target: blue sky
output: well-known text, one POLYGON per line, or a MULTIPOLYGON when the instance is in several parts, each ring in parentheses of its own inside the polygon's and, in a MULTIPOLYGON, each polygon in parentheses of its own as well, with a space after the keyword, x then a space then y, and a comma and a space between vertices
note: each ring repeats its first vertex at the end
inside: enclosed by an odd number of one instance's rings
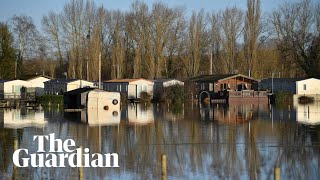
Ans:
MULTIPOLYGON (((41 20, 42 16, 46 14, 50 11, 59 12, 61 11, 63 7, 69 0, 1 0, 0 5, 0 21, 4 22, 14 15, 27 15, 32 17, 38 29, 41 30, 41 20)), ((199 11, 202 7, 206 12, 217 11, 225 8, 229 6, 236 6, 245 10, 246 6, 246 0, 141 0, 151 6, 153 2, 157 2, 161 1, 167 4, 171 7, 178 6, 182 6, 186 8, 187 14, 193 11, 199 11)), ((131 3, 135 0, 95 0, 96 4, 99 5, 103 4, 106 9, 112 9, 129 10, 131 3)), ((286 0, 261 0, 261 8, 263 12, 270 12, 280 4, 286 0)))

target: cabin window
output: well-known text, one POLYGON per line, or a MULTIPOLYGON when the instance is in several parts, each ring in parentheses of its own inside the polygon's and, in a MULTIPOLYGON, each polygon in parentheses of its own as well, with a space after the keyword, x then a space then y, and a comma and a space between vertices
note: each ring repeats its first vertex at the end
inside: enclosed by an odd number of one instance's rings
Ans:
POLYGON ((128 85, 126 85, 126 91, 128 91, 128 85))
POLYGON ((213 83, 209 83, 209 91, 213 91, 213 83))
POLYGON ((307 90, 307 88, 306 84, 303 84, 303 90, 307 90))
POLYGON ((119 91, 121 91, 121 84, 118 86, 120 86, 119 90, 120 89, 119 91))
POLYGON ((147 86, 142 86, 142 91, 146 91, 145 92, 147 91, 147 86))

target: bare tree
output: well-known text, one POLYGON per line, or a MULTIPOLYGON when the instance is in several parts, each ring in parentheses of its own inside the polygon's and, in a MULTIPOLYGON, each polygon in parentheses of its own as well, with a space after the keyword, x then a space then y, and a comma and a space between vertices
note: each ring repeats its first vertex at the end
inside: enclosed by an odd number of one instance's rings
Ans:
POLYGON ((315 5, 315 10, 314 10, 316 25, 316 29, 319 36, 320 34, 320 3, 318 2, 319 3, 315 5))
POLYGON ((221 40, 222 42, 221 25, 220 27, 221 21, 221 16, 217 15, 219 14, 212 13, 211 15, 208 15, 210 26, 210 55, 212 59, 214 62, 212 65, 214 67, 212 67, 214 72, 222 73, 223 72, 223 68, 220 66, 222 65, 221 58, 222 45, 221 40))
POLYGON ((244 34, 244 45, 245 43, 244 53, 247 63, 247 68, 249 76, 253 75, 252 74, 254 64, 252 64, 256 61, 257 51, 257 42, 259 35, 261 31, 260 30, 260 0, 247 0, 247 9, 245 21, 244 34))
POLYGON ((201 59, 206 50, 208 42, 208 34, 206 28, 207 23, 204 16, 204 13, 203 8, 197 15, 194 11, 193 13, 190 20, 189 25, 188 32, 187 32, 185 41, 186 45, 186 50, 185 55, 181 56, 183 60, 185 65, 186 71, 188 77, 192 77, 198 75, 200 67, 201 59))
POLYGON ((64 8, 61 17, 62 22, 61 22, 64 32, 65 38, 68 39, 69 43, 69 49, 70 53, 68 73, 69 74, 71 78, 82 78, 83 64, 82 54, 83 42, 84 34, 83 30, 84 26, 84 5, 83 0, 75 1, 77 0, 73 0, 64 6, 64 8))
POLYGON ((123 72, 125 57, 125 42, 124 37, 125 39, 125 34, 124 29, 125 31, 125 18, 123 12, 122 14, 119 10, 117 11, 113 11, 109 19, 108 26, 110 32, 111 42, 111 77, 114 78, 122 78, 123 76, 123 72))
POLYGON ((44 31, 47 35, 47 37, 48 41, 52 43, 55 50, 52 51, 55 51, 56 49, 56 55, 59 62, 59 64, 62 68, 63 64, 63 58, 61 44, 61 27, 60 22, 59 15, 53 12, 49 12, 49 14, 48 15, 43 17, 42 19, 42 23, 44 31))
POLYGON ((167 49, 169 45, 169 41, 171 29, 176 27, 174 27, 175 23, 180 14, 179 10, 177 9, 170 8, 165 5, 161 3, 155 3, 152 10, 151 15, 151 19, 153 23, 151 25, 151 29, 152 47, 153 45, 152 52, 153 56, 152 59, 154 62, 154 73, 153 78, 157 78, 161 77, 164 70, 167 65, 167 60, 165 52, 167 49))
POLYGON ((152 77, 154 73, 154 62, 149 59, 151 59, 150 34, 150 14, 148 8, 148 6, 144 3, 136 1, 132 4, 130 13, 127 16, 126 20, 128 21, 126 24, 126 28, 128 32, 130 37, 133 41, 133 45, 135 50, 134 63, 134 72, 133 77, 137 78, 142 77, 152 77))
POLYGON ((223 45, 226 56, 225 55, 226 59, 227 73, 234 73, 235 71, 235 67, 237 48, 237 40, 240 36, 242 32, 243 28, 243 11, 235 7, 231 8, 228 8, 223 12, 222 13, 222 17, 221 26, 223 30, 223 45))
POLYGON ((11 21, 13 29, 14 34, 16 35, 15 40, 16 38, 16 43, 17 49, 19 49, 20 56, 23 58, 31 58, 34 54, 34 47, 36 47, 39 33, 36 29, 36 27, 33 22, 32 18, 29 16, 23 16, 25 15, 20 16, 14 15, 11 21))
MULTIPOLYGON (((310 43, 312 40, 312 34, 313 30, 312 27, 315 23, 313 16, 311 4, 310 0, 305 0, 295 3, 285 3, 272 13, 271 20, 273 26, 275 31, 278 45, 278 49, 279 49, 284 60, 286 60, 289 69, 285 70, 288 72, 292 69, 297 69, 295 65, 296 63, 303 69, 305 73, 309 74, 314 74, 313 71, 316 71, 313 65, 309 61, 308 53, 306 51, 310 45, 310 43)), ((296 70, 287 76, 296 76, 296 70)))
POLYGON ((171 28, 169 28, 168 33, 168 43, 167 47, 165 51, 165 55, 167 55, 165 59, 164 69, 164 73, 167 78, 172 77, 175 72, 183 70, 183 62, 179 57, 182 52, 183 52, 184 44, 184 34, 186 29, 187 23, 184 16, 184 12, 182 8, 174 8, 173 10, 175 13, 175 19, 172 23, 171 28))
MULTIPOLYGON (((106 10, 101 6, 97 9, 96 13, 95 17, 96 17, 94 24, 93 33, 93 38, 90 39, 91 41, 90 51, 91 57, 89 61, 89 73, 90 79, 94 80, 98 80, 99 74, 97 69, 99 66, 99 56, 101 52, 101 59, 102 63, 106 61, 107 60, 105 56, 106 56, 107 52, 106 40, 107 39, 105 33, 104 34, 104 29, 106 29, 107 25, 106 21, 108 14, 106 10)), ((106 72, 104 73, 107 74, 111 71, 107 71, 107 69, 106 69, 102 72, 106 72)))

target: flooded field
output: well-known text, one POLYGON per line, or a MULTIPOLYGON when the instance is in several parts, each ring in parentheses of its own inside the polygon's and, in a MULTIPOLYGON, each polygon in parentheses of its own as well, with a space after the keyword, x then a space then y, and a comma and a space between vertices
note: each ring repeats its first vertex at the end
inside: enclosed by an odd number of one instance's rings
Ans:
MULTIPOLYGON (((0 110, 0 178, 9 179, 13 177, 19 179, 78 179, 80 175, 79 168, 34 168, 30 167, 22 168, 13 167, 12 156, 15 149, 25 148, 34 153, 38 147, 33 140, 33 135, 47 135, 54 132, 57 138, 66 139, 74 139, 77 146, 88 147, 90 152, 105 153, 116 152, 119 156, 119 168, 83 168, 83 179, 159 179, 161 175, 160 155, 167 154, 167 171, 168 179, 255 179, 273 179, 275 167, 280 168, 282 179, 318 179, 320 175, 320 126, 320 102, 316 104, 287 106, 282 108, 259 104, 240 104, 201 106, 195 104, 175 105, 129 105, 122 108, 121 112, 108 112, 103 110, 91 112, 65 113, 55 109, 39 110, 16 109, 12 110, 0 110)), ((48 148, 47 143, 44 148, 48 148)))

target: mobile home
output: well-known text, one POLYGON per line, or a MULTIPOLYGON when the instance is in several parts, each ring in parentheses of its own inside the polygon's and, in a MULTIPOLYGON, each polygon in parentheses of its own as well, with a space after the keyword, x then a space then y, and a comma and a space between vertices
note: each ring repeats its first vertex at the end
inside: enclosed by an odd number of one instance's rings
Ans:
POLYGON ((106 81, 103 83, 104 90, 112 92, 119 92, 124 94, 127 95, 128 99, 137 99, 141 97, 141 92, 146 92, 152 96, 153 96, 153 88, 154 82, 150 80, 146 80, 146 79, 141 78, 139 79, 117 79, 106 81))
POLYGON ((8 81, 4 80, 0 80, 0 99, 20 99, 21 95, 21 91, 22 87, 24 87, 28 88, 32 87, 32 83, 28 82, 29 81, 17 80, 12 80, 8 81))

